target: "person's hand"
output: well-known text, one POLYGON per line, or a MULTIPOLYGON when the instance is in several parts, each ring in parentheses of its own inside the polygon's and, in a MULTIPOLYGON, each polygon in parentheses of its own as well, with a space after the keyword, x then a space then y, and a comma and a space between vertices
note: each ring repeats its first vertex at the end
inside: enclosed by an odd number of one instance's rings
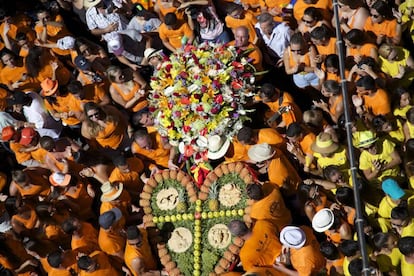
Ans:
POLYGON ((130 64, 129 66, 132 70, 137 71, 139 70, 140 66, 136 64, 130 64))
POLYGON ((374 160, 372 163, 374 167, 375 170, 379 172, 383 169, 383 167, 384 163, 379 160, 374 160))
POLYGON ((282 58, 280 59, 276 62, 276 67, 281 68, 284 64, 284 62, 282 58))
POLYGON ((150 175, 152 176, 157 173, 161 171, 160 170, 158 167, 154 166, 155 167, 151 170, 151 174, 150 175))
POLYGON ((314 106, 320 108, 324 110, 327 110, 328 108, 328 104, 325 102, 321 100, 320 102, 314 100, 313 103, 314 106))
POLYGON ((3 34, 6 35, 7 35, 7 34, 10 29, 10 23, 6 21, 5 20, 4 25, 3 34))
POLYGON ((168 168, 172 170, 178 170, 179 168, 178 166, 173 163, 173 160, 169 160, 168 163, 168 168))
POLYGON ((114 22, 112 23, 106 28, 107 32, 113 32, 117 30, 119 25, 117 22, 114 22))
POLYGON ((324 79, 325 77, 325 72, 322 70, 318 68, 315 68, 314 72, 319 79, 324 79))
POLYGON ((340 210, 341 209, 340 205, 336 203, 332 203, 330 207, 330 208, 332 211, 335 210, 340 210))
POLYGON ((87 192, 90 197, 93 198, 96 196, 95 190, 94 190, 92 185, 88 184, 90 185, 87 185, 87 192))
POLYGON ((352 101, 355 107, 359 107, 363 105, 363 101, 362 97, 361 97, 357 95, 352 95, 352 101))
POLYGON ((297 151, 296 146, 292 143, 288 142, 287 145, 287 150, 294 155, 297 155, 297 151))
POLYGON ((82 177, 93 177, 95 174, 94 170, 92 168, 88 167, 83 169, 79 172, 79 175, 82 177))
POLYGON ((374 73, 372 67, 367 64, 363 64, 359 67, 360 71, 362 71, 368 74, 374 73))
POLYGON ((316 55, 313 59, 314 62, 317 63, 322 63, 323 62, 323 58, 322 55, 316 55))
POLYGON ((362 56, 360 55, 355 55, 354 58, 354 62, 358 64, 362 59, 362 56))
POLYGON ((312 179, 307 179, 303 180, 303 183, 306 185, 311 185, 315 183, 316 182, 312 179))
POLYGON ((51 66, 53 71, 56 71, 57 70, 59 66, 57 62, 55 61, 54 61, 50 62, 50 64, 51 66))
POLYGON ((397 77, 402 78, 405 74, 406 70, 404 66, 400 65, 398 66, 399 70, 399 73, 397 77))
POLYGON ((392 8, 392 13, 393 15, 397 20, 400 24, 402 18, 402 14, 398 9, 392 8))
POLYGON ((12 88, 14 89, 18 89, 22 84, 22 82, 20 81, 16 81, 15 83, 14 81, 11 85, 12 88))

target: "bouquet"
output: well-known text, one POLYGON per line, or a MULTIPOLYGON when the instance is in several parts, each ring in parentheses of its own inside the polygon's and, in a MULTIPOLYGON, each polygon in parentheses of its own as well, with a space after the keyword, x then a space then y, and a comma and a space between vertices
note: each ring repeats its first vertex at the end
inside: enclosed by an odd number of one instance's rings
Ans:
POLYGON ((151 81, 152 90, 149 96, 149 109, 158 120, 156 126, 161 135, 167 137, 172 146, 179 146, 181 152, 186 159, 192 157, 196 160, 206 160, 207 146, 207 138, 211 135, 218 135, 231 139, 242 127, 249 111, 244 108, 247 98, 252 96, 254 88, 254 68, 249 62, 247 55, 249 51, 241 51, 232 46, 208 43, 204 43, 197 46, 187 45, 178 53, 173 54, 165 60, 157 74, 151 81))

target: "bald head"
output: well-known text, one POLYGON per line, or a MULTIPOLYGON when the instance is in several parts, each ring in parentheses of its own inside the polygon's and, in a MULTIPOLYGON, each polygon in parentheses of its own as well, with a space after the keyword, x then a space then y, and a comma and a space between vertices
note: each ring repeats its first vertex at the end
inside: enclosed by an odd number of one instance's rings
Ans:
POLYGON ((242 221, 238 220, 232 220, 227 226, 232 235, 238 236, 240 237, 245 235, 249 233, 249 229, 246 224, 242 221))
POLYGON ((235 46, 238 47, 243 47, 248 46, 249 42, 249 32, 246 26, 240 26, 236 28, 234 32, 235 42, 235 46))

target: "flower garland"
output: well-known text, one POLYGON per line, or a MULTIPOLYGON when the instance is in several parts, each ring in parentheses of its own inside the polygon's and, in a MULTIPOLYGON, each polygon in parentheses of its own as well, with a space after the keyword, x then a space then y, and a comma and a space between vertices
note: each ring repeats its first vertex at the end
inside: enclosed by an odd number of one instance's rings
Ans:
POLYGON ((167 137, 170 143, 174 146, 180 145, 180 150, 187 159, 192 157, 196 160, 207 160, 207 137, 211 135, 219 135, 231 140, 248 118, 246 114, 250 111, 243 108, 247 97, 252 95, 254 88, 254 68, 249 62, 247 55, 250 51, 241 51, 232 46, 208 43, 204 43, 198 46, 187 45, 178 53, 173 54, 165 60, 157 74, 151 81, 152 90, 149 96, 149 108, 158 122, 156 126, 161 135, 167 137))

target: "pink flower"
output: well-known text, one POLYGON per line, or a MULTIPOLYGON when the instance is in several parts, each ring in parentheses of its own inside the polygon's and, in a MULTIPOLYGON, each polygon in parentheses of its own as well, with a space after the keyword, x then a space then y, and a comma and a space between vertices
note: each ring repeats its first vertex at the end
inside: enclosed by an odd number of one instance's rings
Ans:
POLYGON ((181 103, 184 104, 190 104, 190 101, 188 97, 184 97, 182 98, 181 99, 181 103))
POLYGON ((204 111, 204 109, 202 105, 200 105, 196 107, 196 111, 200 112, 204 111))
POLYGON ((207 133, 207 128, 203 128, 200 132, 201 137, 202 136, 205 136, 207 133))
POLYGON ((186 125, 184 126, 183 127, 183 131, 187 133, 188 132, 191 130, 191 127, 186 125))

